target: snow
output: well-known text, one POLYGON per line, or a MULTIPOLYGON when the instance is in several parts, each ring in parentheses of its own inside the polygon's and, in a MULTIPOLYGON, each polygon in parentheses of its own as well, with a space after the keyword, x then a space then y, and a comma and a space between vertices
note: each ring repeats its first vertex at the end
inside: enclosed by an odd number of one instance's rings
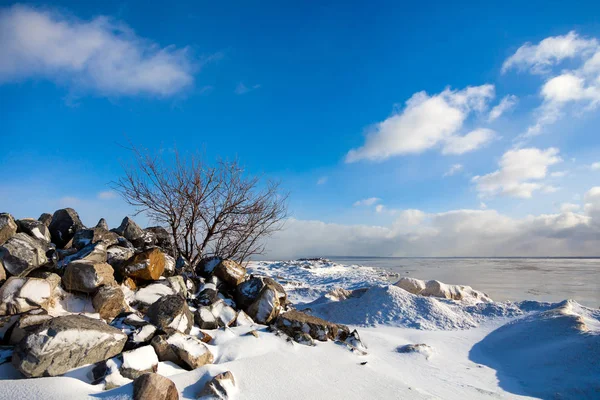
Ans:
POLYGON ((168 284, 160 283, 154 283, 138 290, 133 297, 134 301, 150 305, 157 301, 160 298, 167 295, 172 295, 176 293, 168 284))
POLYGON ((141 327, 133 334, 132 341, 136 343, 142 343, 147 341, 153 336, 157 329, 156 327, 150 324, 141 327))
POLYGON ((146 345, 133 350, 122 353, 123 357, 123 367, 129 369, 140 371, 150 370, 157 365, 159 361, 154 349, 151 345, 146 345))
MULTIPOLYGON (((516 303, 491 302, 480 296, 465 296, 466 287, 450 288, 438 285, 442 293, 461 293, 460 300, 412 293, 390 283, 389 276, 377 270, 322 261, 301 261, 297 262, 250 262, 248 272, 272 277, 283 284, 291 300, 314 315, 349 325, 350 330, 357 329, 368 354, 349 351, 347 347, 334 342, 316 342, 314 347, 291 342, 240 314, 234 327, 205 331, 214 339, 206 345, 193 337, 177 333, 167 339, 170 344, 181 347, 194 356, 201 356, 209 349, 214 356, 214 363, 188 372, 171 363, 158 362, 158 372, 170 378, 177 385, 182 399, 193 399, 210 379, 221 372, 231 371, 236 378, 237 400, 276 398, 297 399, 317 398, 344 399, 448 399, 452 400, 558 398, 564 399, 597 398, 600 379, 600 310, 587 308, 571 301, 554 304, 528 301, 516 303), (419 344, 412 353, 400 351, 404 346, 419 344), (258 331, 258 337, 247 334, 253 330, 258 331)), ((126 398, 132 394, 131 382, 118 374, 119 364, 107 380, 125 387, 103 392, 103 385, 93 385, 79 373, 57 378, 20 379, 10 363, 0 365, 0 398, 44 398, 61 400, 78 398, 126 398)), ((151 355, 133 357, 132 366, 146 365, 151 355)), ((140 327, 140 336, 147 327, 140 327)))
POLYGON ((188 327, 188 322, 189 322, 188 318, 185 313, 182 312, 182 313, 174 317, 172 321, 168 326, 171 328, 181 332, 185 332, 188 327))

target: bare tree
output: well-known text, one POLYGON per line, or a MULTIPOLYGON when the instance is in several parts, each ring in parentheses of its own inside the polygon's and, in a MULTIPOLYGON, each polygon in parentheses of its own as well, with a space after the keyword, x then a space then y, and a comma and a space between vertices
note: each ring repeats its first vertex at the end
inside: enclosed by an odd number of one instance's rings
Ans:
POLYGON ((136 215, 143 213, 157 223, 169 228, 178 254, 194 265, 205 256, 216 256, 243 261, 250 257, 264 252, 264 239, 275 231, 280 230, 287 215, 287 194, 281 193, 279 183, 269 181, 263 182, 257 177, 247 176, 237 161, 219 161, 214 164, 204 163, 199 156, 182 157, 177 151, 171 164, 160 155, 153 155, 132 146, 134 161, 132 166, 124 166, 125 175, 112 185, 130 205, 136 207, 136 215))

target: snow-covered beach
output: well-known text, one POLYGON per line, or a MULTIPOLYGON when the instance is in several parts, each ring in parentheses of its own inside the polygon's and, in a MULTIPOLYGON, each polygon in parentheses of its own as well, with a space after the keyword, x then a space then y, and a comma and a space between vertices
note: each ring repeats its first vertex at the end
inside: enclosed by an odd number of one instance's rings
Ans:
MULTIPOLYGON (((406 290, 390 283, 391 277, 387 272, 374 268, 344 265, 324 260, 250 262, 247 267, 248 274, 269 276, 281 283, 296 308, 333 322, 346 324, 359 332, 366 354, 331 341, 305 346, 286 339, 257 324, 236 326, 204 331, 214 339, 206 345, 214 355, 214 363, 188 372, 170 362, 159 362, 158 373, 167 376, 176 384, 182 398, 196 398, 198 392, 211 377, 220 372, 231 371, 237 383, 232 397, 243 399, 288 398, 292 399, 323 398, 475 399, 520 398, 566 399, 593 398, 600 396, 600 311, 581 306, 575 302, 548 303, 528 301, 520 302, 494 302, 475 288, 431 285, 415 280, 405 282, 406 290), (461 299, 440 298, 439 294, 461 299)), ((102 384, 92 384, 91 366, 79 368, 60 377, 24 379, 9 362, 0 365, 0 398, 42 398, 51 399, 102 398, 130 398, 133 389, 131 383, 106 392, 102 384)))

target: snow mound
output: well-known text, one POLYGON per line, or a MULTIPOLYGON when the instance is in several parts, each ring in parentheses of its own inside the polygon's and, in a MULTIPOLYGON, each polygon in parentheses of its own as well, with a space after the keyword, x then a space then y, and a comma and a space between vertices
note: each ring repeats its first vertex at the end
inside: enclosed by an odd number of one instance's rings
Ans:
POLYGON ((456 300, 470 301, 475 303, 480 302, 493 302, 485 293, 473 289, 469 286, 446 284, 436 280, 425 281, 408 277, 402 277, 395 285, 413 294, 456 300))
POLYGON ((377 285, 368 289, 359 297, 350 297, 344 300, 327 302, 322 298, 302 308, 310 309, 311 314, 333 322, 355 325, 375 325, 382 324, 427 330, 444 330, 465 329, 477 326, 476 320, 459 306, 433 298, 414 295, 394 285, 377 285))
POLYGON ((600 358, 600 310, 586 308, 571 300, 566 300, 550 310, 535 313, 509 323, 495 330, 474 346, 469 354, 472 361, 494 368, 502 388, 513 393, 544 398, 579 399, 598 398, 600 391, 600 368, 598 362, 600 358))

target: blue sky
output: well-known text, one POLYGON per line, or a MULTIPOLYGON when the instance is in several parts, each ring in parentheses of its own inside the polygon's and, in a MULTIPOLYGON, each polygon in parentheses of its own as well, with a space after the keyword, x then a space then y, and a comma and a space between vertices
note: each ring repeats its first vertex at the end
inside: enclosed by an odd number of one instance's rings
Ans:
POLYGON ((177 148, 183 151, 201 151, 209 159, 238 156, 250 172, 281 180, 290 195, 291 217, 286 230, 270 243, 272 257, 312 255, 596 255, 600 204, 595 188, 600 182, 600 139, 598 135, 600 78, 600 5, 593 2, 526 2, 418 3, 400 6, 397 2, 348 3, 262 2, 168 4, 106 1, 94 2, 0 2, 0 133, 4 147, 0 157, 0 208, 23 218, 65 206, 75 207, 89 225, 102 215, 114 226, 130 209, 109 189, 129 157, 122 145, 128 140, 153 150, 177 148))

